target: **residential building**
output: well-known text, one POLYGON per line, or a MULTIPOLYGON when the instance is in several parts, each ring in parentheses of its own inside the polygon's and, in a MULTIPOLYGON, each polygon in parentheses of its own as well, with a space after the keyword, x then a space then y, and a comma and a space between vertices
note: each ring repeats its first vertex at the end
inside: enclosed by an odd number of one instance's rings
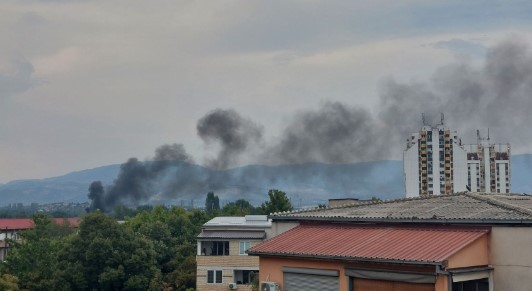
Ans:
MULTIPOLYGON (((13 219, 8 218, 4 219, 0 219, 0 260, 4 261, 7 255, 9 248, 8 240, 21 240, 20 232, 26 230, 33 229, 35 225, 32 219, 28 218, 15 218, 13 219)), ((59 225, 67 224, 72 227, 79 227, 80 219, 78 218, 53 218, 54 222, 59 225)))
POLYGON ((413 133, 408 137, 406 147, 403 155, 406 198, 410 197, 449 194, 465 191, 503 193, 510 193, 511 189, 510 160, 510 144, 494 144, 489 142, 489 133, 487 139, 482 139, 477 131, 477 144, 463 145, 455 130, 453 131, 444 125, 443 116, 441 122, 436 126, 432 126, 425 123, 419 132, 413 133))
POLYGON ((509 193, 511 189, 511 166, 510 162, 511 154, 510 144, 496 144, 490 143, 489 136, 485 139, 481 137, 477 130, 477 144, 464 146, 467 153, 467 161, 468 183, 470 191, 475 192, 509 193))
POLYGON ((380 291, 404 290, 415 291, 462 291, 529 290, 532 283, 530 272, 532 261, 531 245, 532 237, 532 196, 512 194, 485 194, 464 192, 447 195, 438 195, 326 208, 321 208, 271 214, 272 228, 285 231, 278 235, 251 248, 248 253, 259 257, 260 281, 268 285, 279 284, 283 291, 305 290, 380 291))
POLYGON ((247 251, 250 247, 254 246, 266 238, 271 231, 271 222, 266 215, 247 215, 244 217, 217 217, 209 221, 203 225, 202 232, 198 235, 197 254, 197 275, 196 286, 197 290, 227 290, 231 288, 238 288, 238 290, 251 290, 251 283, 255 276, 258 276, 259 270, 258 257, 252 256, 248 256, 247 251))

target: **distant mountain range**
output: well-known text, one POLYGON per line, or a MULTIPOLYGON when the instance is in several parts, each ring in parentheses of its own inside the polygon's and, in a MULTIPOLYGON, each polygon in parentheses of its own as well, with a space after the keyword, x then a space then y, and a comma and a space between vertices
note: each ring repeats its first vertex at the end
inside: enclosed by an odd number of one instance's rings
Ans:
MULTIPOLYGON (((215 177, 218 182, 215 190, 206 185, 199 190, 182 193, 175 193, 171 200, 165 199, 166 203, 189 203, 192 199, 196 205, 201 205, 205 198, 206 192, 212 190, 224 201, 232 201, 242 198, 258 204, 267 199, 267 190, 272 189, 279 189, 287 192, 295 206, 315 205, 319 203, 324 203, 330 198, 339 198, 352 197, 366 200, 373 196, 383 199, 404 198, 404 186, 402 170, 402 161, 376 161, 372 162, 345 164, 334 164, 312 163, 296 165, 285 165, 275 166, 253 165, 218 171, 196 165, 188 164, 182 165, 176 175, 191 170, 195 175, 215 177)), ((87 202, 88 187, 92 181, 99 180, 105 185, 111 185, 116 178, 120 169, 120 165, 110 165, 92 169, 74 172, 62 176, 37 180, 19 180, 0 185, 0 206, 12 203, 22 203, 87 202)), ((512 193, 532 193, 532 154, 512 156, 512 193)))

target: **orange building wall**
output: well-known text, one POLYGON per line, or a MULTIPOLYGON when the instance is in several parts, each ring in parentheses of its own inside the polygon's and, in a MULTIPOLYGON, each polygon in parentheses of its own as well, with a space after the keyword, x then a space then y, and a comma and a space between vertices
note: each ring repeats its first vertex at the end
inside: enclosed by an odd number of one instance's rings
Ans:
POLYGON ((435 287, 435 291, 448 291, 448 276, 444 275, 438 275, 436 279, 435 287))
POLYGON ((466 267, 488 265, 489 263, 489 258, 488 239, 487 235, 483 235, 472 243, 463 248, 458 252, 451 256, 448 260, 448 268, 453 268, 466 267))
POLYGON ((339 284, 340 290, 348 290, 348 278, 344 272, 344 264, 339 262, 304 259, 279 258, 265 257, 261 256, 259 261, 260 269, 259 276, 261 281, 271 281, 279 283, 284 291, 283 280, 283 274, 282 269, 283 267, 306 268, 329 270, 338 270, 339 274, 339 284))
MULTIPOLYGON (((351 265, 360 265, 366 263, 356 263, 346 264, 345 262, 307 259, 272 257, 267 257, 261 256, 259 260, 260 272, 260 281, 271 281, 279 283, 283 289, 283 274, 282 267, 306 268, 330 270, 337 270, 339 274, 339 282, 340 290, 348 290, 348 285, 349 277, 345 276, 344 267, 351 265)), ((448 259, 448 268, 455 268, 476 266, 489 265, 488 254, 488 237, 485 235, 463 248, 448 259)), ((448 276, 439 274, 436 279, 435 291, 448 291, 448 276)), ((396 269, 411 270, 427 268, 428 267, 422 267, 403 265, 381 265, 381 268, 391 270, 396 269)), ((369 267, 376 267, 375 264, 365 264, 369 267)))
MULTIPOLYGON (((279 283, 284 291, 283 279, 282 267, 307 268, 330 270, 337 270, 339 273, 339 290, 348 290, 349 277, 345 275, 344 271, 345 263, 340 262, 304 259, 279 258, 269 257, 260 257, 260 274, 259 272, 260 281, 271 281, 279 283)), ((448 278, 444 275, 438 275, 435 284, 435 291, 448 291, 448 278)))

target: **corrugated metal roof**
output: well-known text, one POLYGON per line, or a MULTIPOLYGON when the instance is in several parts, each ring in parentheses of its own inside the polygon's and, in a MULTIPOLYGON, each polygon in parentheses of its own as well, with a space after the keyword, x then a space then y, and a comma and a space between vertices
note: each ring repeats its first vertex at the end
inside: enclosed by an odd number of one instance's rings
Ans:
POLYGON ((199 239, 261 239, 261 240, 265 238, 266 234, 264 231, 217 231, 203 230, 198 236, 199 239))
POLYGON ((501 221, 532 222, 532 198, 524 195, 497 195, 473 193, 459 193, 451 195, 440 195, 423 198, 412 198, 352 205, 348 205, 332 208, 303 210, 272 214, 271 216, 274 220, 280 218, 302 220, 317 218, 328 218, 332 220, 339 217, 343 220, 364 221, 380 220, 389 221, 427 220, 464 221, 501 221))
POLYGON ((303 224, 253 247, 247 252, 250 254, 259 255, 263 254, 284 256, 323 257, 338 259, 380 261, 393 261, 427 263, 441 263, 458 251, 487 233, 489 229, 441 228, 417 228, 374 226, 326 225, 303 224))

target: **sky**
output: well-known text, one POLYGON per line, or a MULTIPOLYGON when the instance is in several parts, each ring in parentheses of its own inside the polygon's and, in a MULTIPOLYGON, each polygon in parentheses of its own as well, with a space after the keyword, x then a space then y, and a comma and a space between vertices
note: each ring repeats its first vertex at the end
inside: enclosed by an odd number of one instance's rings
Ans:
MULTIPOLYGON (((513 153, 529 153, 532 136, 521 137, 519 132, 529 131, 528 96, 532 38, 532 3, 528 1, 378 1, 258 1, 119 0, 112 1, 57 0, 2 0, 0 4, 0 183, 21 179, 53 177, 73 171, 125 162, 128 158, 151 159, 160 145, 179 144, 196 163, 225 168, 253 163, 322 162, 352 162, 380 159, 401 159, 402 139, 368 139, 390 148, 384 153, 363 151, 343 156, 320 150, 325 147, 340 153, 348 146, 372 148, 359 137, 363 134, 370 136, 396 132, 415 132, 420 128, 421 112, 445 111, 449 125, 467 131, 460 135, 471 135, 473 128, 494 128, 493 135, 512 143, 513 153), (321 124, 319 117, 341 116, 343 111, 351 122, 343 126, 349 128, 371 119, 347 137, 351 139, 337 146, 301 136, 301 132, 311 132, 321 124), (244 132, 253 136, 237 146, 220 133, 212 134, 208 122, 220 116, 229 116, 245 125, 244 132), (461 102, 477 102, 476 95, 493 98, 483 112, 494 112, 494 118, 478 117, 474 111, 464 111, 461 102), (453 99, 453 106, 414 108, 428 96, 441 102, 453 99), (513 106, 505 109, 504 99, 509 89, 513 106), (506 121, 497 112, 519 112, 506 121), (508 71, 523 77, 512 83, 508 71), (245 150, 247 154, 233 153, 235 148, 245 150), (389 118, 395 112, 406 118, 389 118), (397 104, 411 108, 396 110, 397 104), (396 120, 409 120, 398 125, 396 120)), ((342 132, 331 135, 329 129, 315 130, 334 141, 342 132)))

